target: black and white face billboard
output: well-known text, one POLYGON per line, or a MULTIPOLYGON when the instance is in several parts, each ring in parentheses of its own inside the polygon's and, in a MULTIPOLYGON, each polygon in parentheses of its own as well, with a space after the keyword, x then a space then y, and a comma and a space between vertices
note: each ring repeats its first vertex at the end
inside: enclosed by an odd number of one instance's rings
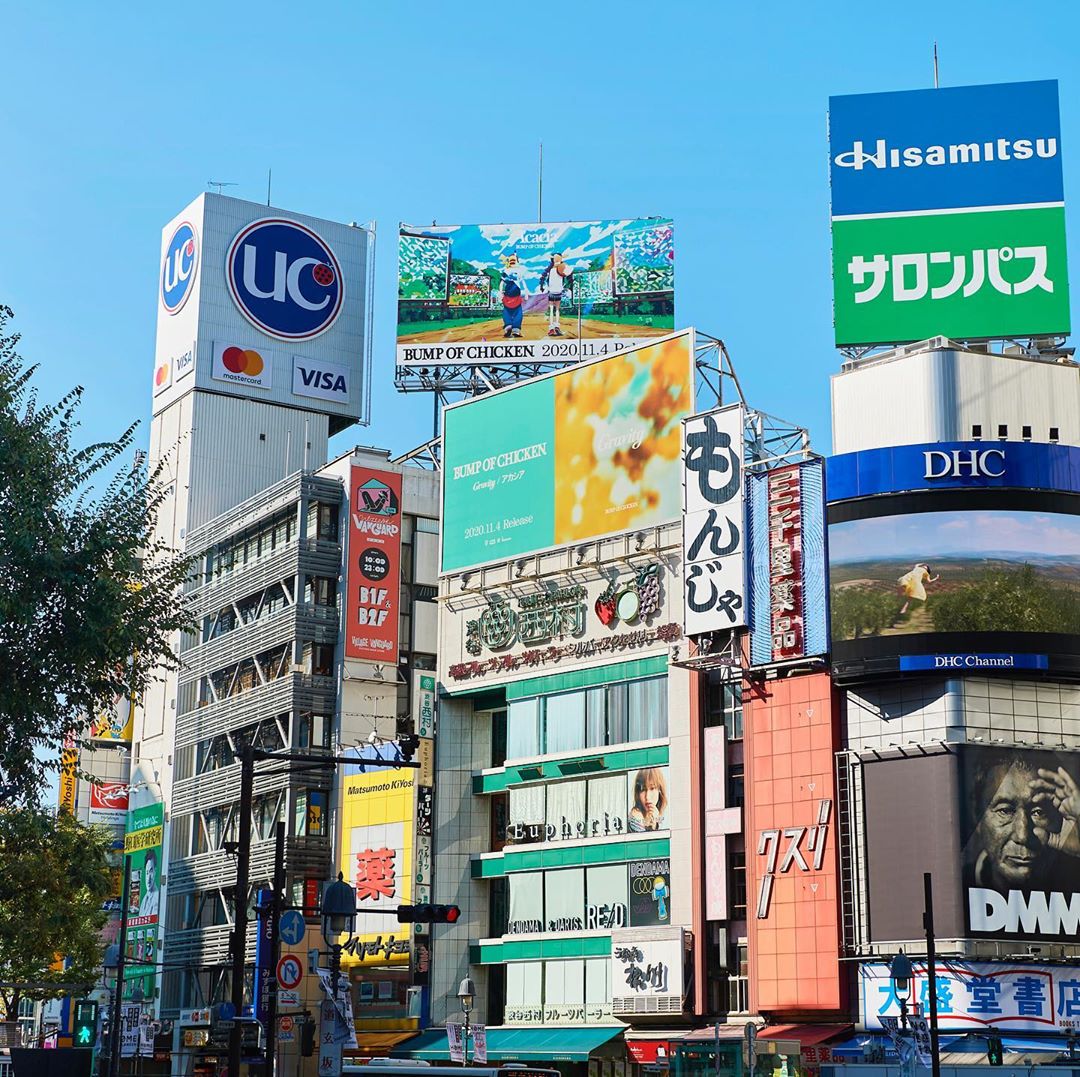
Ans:
POLYGON ((966 925, 971 936, 1040 941, 1077 942, 1080 931, 1080 753, 1017 748, 995 748, 967 745, 960 748, 962 871, 966 925))
POLYGON ((743 467, 745 409, 740 404, 689 418, 684 421, 683 476, 683 512, 684 630, 688 636, 747 625, 745 490, 743 467))

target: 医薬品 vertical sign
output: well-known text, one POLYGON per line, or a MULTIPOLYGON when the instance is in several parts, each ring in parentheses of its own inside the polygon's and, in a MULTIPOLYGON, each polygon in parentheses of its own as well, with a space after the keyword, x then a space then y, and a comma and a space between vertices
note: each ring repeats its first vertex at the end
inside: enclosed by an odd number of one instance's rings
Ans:
POLYGON ((842 96, 829 100, 835 337, 837 346, 897 343, 943 335, 959 339, 1068 333, 1070 325, 1057 81, 1031 82, 842 96))
POLYGON ((399 623, 402 477, 400 473, 355 466, 351 469, 349 539, 346 610, 345 657, 396 664, 398 659, 399 623))
POLYGON ((689 635, 746 626, 745 507, 743 460, 745 410, 741 404, 685 419, 683 460, 684 630, 689 635))

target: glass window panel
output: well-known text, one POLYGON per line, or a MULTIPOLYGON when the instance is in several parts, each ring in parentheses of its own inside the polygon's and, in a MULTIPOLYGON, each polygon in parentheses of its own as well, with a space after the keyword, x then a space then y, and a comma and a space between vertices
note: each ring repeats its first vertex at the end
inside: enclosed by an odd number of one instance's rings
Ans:
POLYGON ((586 782, 582 780, 555 783, 547 787, 547 840, 568 840, 586 837, 586 782))
POLYGON ((545 1000, 546 1004, 555 1006, 566 1005, 581 1005, 584 1001, 584 961, 580 959, 545 961, 545 977, 546 981, 545 1000))
POLYGON ((507 934, 535 933, 544 929, 544 873, 522 873, 509 875, 509 921, 507 934))
POLYGON ((631 742, 659 739, 667 737, 667 677, 660 677, 629 682, 628 687, 629 721, 629 738, 631 742))
POLYGON ((589 837, 609 837, 626 833, 627 790, 626 781, 622 775, 592 779, 588 780, 588 803, 587 820, 589 837))
POLYGON ((547 931, 584 930, 584 890, 585 884, 583 868, 571 869, 545 873, 545 882, 548 895, 546 906, 547 917, 546 922, 547 931))
POLYGON ((580 691, 544 696, 545 735, 544 752, 548 754, 579 750, 585 746, 585 692, 580 691))
POLYGON ((515 842, 543 840, 546 820, 545 797, 546 789, 542 784, 537 786, 513 787, 509 790, 509 822, 512 829, 507 836, 515 842))
POLYGON ((607 742, 607 699, 608 691, 604 686, 587 690, 587 714, 586 747, 603 747, 607 742))
POLYGON ((628 926, 628 885, 627 868, 625 864, 594 866, 586 869, 586 930, 607 930, 628 926))
POLYGON ((585 998, 587 1003, 600 1005, 611 1002, 610 960, 602 958, 597 959, 586 959, 585 964, 585 998))
POLYGON ((510 701, 507 714, 507 759, 532 757, 540 754, 538 727, 538 710, 539 700, 535 698, 510 701))
POLYGON ((627 692, 627 685, 624 683, 607 686, 607 743, 612 745, 626 743, 628 739, 627 692))

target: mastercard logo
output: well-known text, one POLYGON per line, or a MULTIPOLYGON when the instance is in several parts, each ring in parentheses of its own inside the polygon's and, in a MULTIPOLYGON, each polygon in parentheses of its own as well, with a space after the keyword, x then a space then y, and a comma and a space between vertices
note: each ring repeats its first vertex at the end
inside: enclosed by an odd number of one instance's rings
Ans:
POLYGON ((221 356, 222 365, 233 374, 257 377, 263 372, 265 365, 263 358, 258 352, 252 349, 242 349, 234 346, 225 349, 221 356))
POLYGON ((167 382, 169 375, 169 364, 166 362, 161 365, 156 369, 155 376, 155 386, 161 386, 167 382))

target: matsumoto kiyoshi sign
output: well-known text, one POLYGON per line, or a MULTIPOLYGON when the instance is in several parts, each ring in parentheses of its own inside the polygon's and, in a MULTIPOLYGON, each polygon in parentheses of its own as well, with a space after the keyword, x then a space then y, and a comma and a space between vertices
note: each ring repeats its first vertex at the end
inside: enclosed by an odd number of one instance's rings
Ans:
POLYGON ((680 515, 681 420, 692 411, 694 368, 693 331, 686 331, 659 341, 511 386, 446 409, 444 424, 442 570, 445 574, 549 548, 676 520, 680 515))
POLYGON ((1057 83, 1048 81, 837 97, 830 100, 830 125, 836 343, 840 345, 901 342, 940 334, 961 338, 1069 332, 1069 315, 1057 83))

